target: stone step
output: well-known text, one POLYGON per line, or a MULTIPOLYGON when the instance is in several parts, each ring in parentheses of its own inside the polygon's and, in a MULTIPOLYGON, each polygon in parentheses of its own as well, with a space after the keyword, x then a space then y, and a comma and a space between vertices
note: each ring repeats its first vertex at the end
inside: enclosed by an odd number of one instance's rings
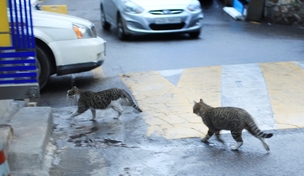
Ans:
POLYGON ((53 120, 52 109, 49 107, 23 107, 12 117, 9 123, 13 129, 14 134, 9 143, 8 158, 9 166, 11 171, 26 170, 42 170, 43 166, 44 157, 47 145, 48 144, 53 124, 53 120))

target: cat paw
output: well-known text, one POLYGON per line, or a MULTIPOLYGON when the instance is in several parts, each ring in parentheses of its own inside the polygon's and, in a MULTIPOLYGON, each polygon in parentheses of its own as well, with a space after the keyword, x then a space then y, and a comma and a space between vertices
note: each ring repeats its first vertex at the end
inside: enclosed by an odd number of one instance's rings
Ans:
POLYGON ((266 151, 270 151, 270 148, 268 146, 264 146, 266 150, 266 151))
POLYGON ((202 140, 201 138, 201 142, 205 143, 209 143, 207 139, 203 138, 202 140))
POLYGON ((239 149, 238 148, 242 146, 243 142, 237 142, 237 144, 236 145, 231 147, 231 149, 235 151, 239 149))
POLYGON ((232 145, 231 150, 236 151, 238 150, 238 147, 237 146, 233 146, 232 145))

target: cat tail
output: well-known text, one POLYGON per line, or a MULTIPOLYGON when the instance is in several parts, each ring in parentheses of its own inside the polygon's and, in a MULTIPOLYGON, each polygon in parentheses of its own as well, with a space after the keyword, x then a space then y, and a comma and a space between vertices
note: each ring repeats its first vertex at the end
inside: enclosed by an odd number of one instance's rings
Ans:
POLYGON ((252 120, 249 121, 251 122, 247 122, 247 126, 246 129, 253 135, 259 138, 259 137, 264 138, 270 138, 274 135, 271 133, 267 133, 263 132, 257 127, 256 123, 252 120))
POLYGON ((123 96, 128 99, 128 100, 131 104, 131 106, 137 110, 137 111, 142 112, 142 111, 135 103, 129 93, 124 90, 123 91, 123 96))

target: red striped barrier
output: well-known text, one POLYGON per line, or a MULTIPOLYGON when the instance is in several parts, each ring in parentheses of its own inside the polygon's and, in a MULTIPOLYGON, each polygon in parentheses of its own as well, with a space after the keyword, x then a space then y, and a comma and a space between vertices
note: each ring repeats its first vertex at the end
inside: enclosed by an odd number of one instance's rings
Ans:
POLYGON ((0 140, 0 175, 3 176, 11 176, 10 171, 7 160, 6 159, 5 153, 4 152, 4 148, 2 143, 0 140))

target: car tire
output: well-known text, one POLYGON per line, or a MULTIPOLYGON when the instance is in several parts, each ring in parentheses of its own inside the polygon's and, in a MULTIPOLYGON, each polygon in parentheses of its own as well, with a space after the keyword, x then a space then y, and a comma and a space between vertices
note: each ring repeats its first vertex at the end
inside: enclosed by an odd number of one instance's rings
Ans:
POLYGON ((118 38, 121 40, 128 40, 130 36, 126 34, 123 23, 122 19, 119 15, 118 17, 117 24, 117 30, 118 38))
POLYGON ((111 24, 106 21, 106 19, 104 11, 102 4, 100 7, 101 17, 101 24, 103 29, 105 30, 109 30, 111 28, 111 24))
POLYGON ((36 47, 37 65, 37 70, 39 82, 40 89, 44 88, 48 81, 50 76, 50 64, 49 60, 48 55, 43 49, 43 48, 38 45, 36 47))
POLYGON ((190 32, 189 35, 191 38, 198 38, 200 34, 200 31, 196 31, 194 32, 190 32))

